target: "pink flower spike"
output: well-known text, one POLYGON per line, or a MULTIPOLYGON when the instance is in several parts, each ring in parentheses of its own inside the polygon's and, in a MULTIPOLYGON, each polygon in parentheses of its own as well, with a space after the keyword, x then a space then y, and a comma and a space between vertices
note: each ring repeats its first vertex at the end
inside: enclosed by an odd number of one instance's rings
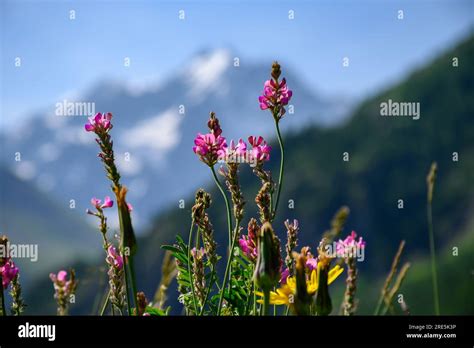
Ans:
POLYGON ((288 104, 292 96, 292 91, 288 89, 287 83, 284 77, 281 82, 277 82, 273 79, 265 81, 264 85, 264 89, 262 94, 259 98, 259 105, 262 110, 270 109, 277 121, 282 118, 286 111, 284 107, 288 104))
POLYGON ((252 146, 252 156, 258 161, 256 162, 261 162, 268 161, 270 158, 270 154, 271 148, 261 136, 257 137, 253 136, 251 136, 247 139, 252 146))
POLYGON ((131 212, 133 211, 133 207, 132 204, 128 203, 127 202, 128 211, 131 212))
POLYGON ((102 209, 107 208, 109 208, 113 206, 113 201, 111 200, 109 196, 106 196, 104 200, 104 202, 101 206, 102 209))
POLYGON ((65 282, 67 279, 67 272, 63 270, 62 270, 58 272, 57 279, 60 282, 65 282))
POLYGON ((97 133, 101 131, 107 131, 111 129, 112 127, 111 121, 112 117, 112 115, 110 112, 105 114, 99 113, 97 113, 94 117, 90 117, 88 120, 89 123, 85 125, 85 130, 89 132, 93 131, 97 133))
POLYGON ((241 249, 244 254, 248 254, 249 253, 249 249, 247 241, 243 238, 240 238, 239 241, 239 245, 241 249))
POLYGON ((94 131, 95 129, 94 125, 93 125, 90 123, 86 124, 85 125, 85 130, 88 132, 94 131))
POLYGON ((116 268, 121 269, 123 268, 123 257, 121 256, 113 245, 108 246, 107 254, 107 258, 106 259, 108 263, 116 268))
POLYGON ((91 203, 94 207, 99 208, 101 203, 101 200, 94 197, 94 198, 91 199, 91 203))
POLYGON ((226 140, 223 136, 216 136, 212 133, 204 134, 198 133, 198 134, 194 141, 195 145, 193 148, 193 152, 197 155, 201 161, 205 163, 209 166, 212 166, 216 164, 219 156, 224 156, 227 147, 226 140))
POLYGON ((7 289, 12 280, 16 277, 19 271, 18 267, 15 266, 14 262, 10 259, 2 266, 0 268, 0 273, 2 277, 2 285, 4 289, 7 289))
POLYGON ((336 252, 339 257, 348 257, 355 254, 356 249, 360 249, 365 248, 366 243, 361 236, 357 241, 357 233, 353 230, 349 236, 348 236, 343 240, 339 240, 336 245, 336 252))
POLYGON ((247 148, 247 144, 241 139, 240 138, 236 149, 237 150, 237 154, 241 155, 241 156, 246 154, 247 148))

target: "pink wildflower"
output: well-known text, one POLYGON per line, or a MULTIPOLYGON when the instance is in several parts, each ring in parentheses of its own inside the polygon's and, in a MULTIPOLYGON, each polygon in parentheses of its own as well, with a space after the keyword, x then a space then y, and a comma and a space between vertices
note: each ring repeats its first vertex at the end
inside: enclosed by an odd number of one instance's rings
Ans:
POLYGON ((113 206, 113 202, 110 198, 109 196, 106 196, 104 200, 104 202, 101 207, 102 209, 105 208, 109 208, 113 206))
POLYGON ((7 289, 11 281, 15 278, 19 271, 19 270, 11 259, 9 259, 9 260, 5 262, 3 266, 0 266, 0 272, 2 279, 2 284, 4 289, 7 289))
POLYGON ((227 146, 225 137, 220 136, 216 136, 212 133, 204 134, 198 133, 198 134, 194 141, 195 145, 193 148, 194 153, 199 156, 200 160, 205 163, 209 166, 212 166, 216 164, 219 157, 224 156, 227 146))
POLYGON ((250 136, 248 139, 249 142, 252 146, 251 156, 256 159, 257 162, 261 162, 268 161, 270 160, 270 156, 271 146, 267 145, 267 142, 260 135, 258 138, 254 136, 250 136))
POLYGON ((265 81, 263 94, 259 98, 260 108, 263 110, 270 109, 277 112, 280 107, 283 111, 282 116, 284 112, 283 106, 288 104, 292 96, 292 91, 288 89, 285 78, 280 82, 278 82, 273 79, 265 81))
POLYGON ((357 239, 357 233, 353 230, 349 236, 348 236, 343 240, 339 240, 336 245, 336 252, 339 257, 346 257, 351 255, 355 255, 356 251, 356 249, 360 249, 365 247, 366 242, 364 241, 362 237, 359 237, 358 241, 357 239))
POLYGON ((109 208, 113 206, 113 202, 109 196, 106 196, 104 199, 103 205, 102 202, 100 199, 95 198, 95 197, 91 199, 91 203, 96 209, 100 209, 109 208))
POLYGON ((112 115, 109 111, 109 113, 98 113, 93 117, 88 118, 89 122, 85 126, 85 130, 88 132, 93 132, 97 133, 103 131, 107 131, 111 129, 112 127, 111 121, 112 117, 112 115))
POLYGON ((247 235, 243 235, 239 240, 239 245, 243 253, 253 262, 255 262, 257 258, 257 234, 259 227, 255 219, 251 219, 248 224, 247 235))
POLYGON ((118 253, 117 249, 112 245, 111 244, 108 248, 106 261, 111 265, 118 269, 122 269, 123 267, 123 260, 122 256, 118 253))

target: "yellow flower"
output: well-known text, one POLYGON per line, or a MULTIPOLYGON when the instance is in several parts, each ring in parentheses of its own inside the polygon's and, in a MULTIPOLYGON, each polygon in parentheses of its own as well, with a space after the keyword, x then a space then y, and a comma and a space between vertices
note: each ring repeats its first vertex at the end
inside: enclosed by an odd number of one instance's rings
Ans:
MULTIPOLYGON (((287 282, 274 292, 275 291, 270 292, 270 304, 279 305, 290 305, 293 301, 293 299, 296 294, 296 281, 294 277, 288 277, 287 282)), ((307 291, 310 296, 314 295, 318 289, 318 273, 316 270, 312 270, 311 274, 307 282, 307 291)), ((332 283, 343 271, 343 268, 337 265, 329 271, 328 278, 328 285, 332 283)), ((257 296, 263 297, 263 292, 256 292, 257 296)), ((263 303, 263 299, 260 299, 256 302, 263 303)))

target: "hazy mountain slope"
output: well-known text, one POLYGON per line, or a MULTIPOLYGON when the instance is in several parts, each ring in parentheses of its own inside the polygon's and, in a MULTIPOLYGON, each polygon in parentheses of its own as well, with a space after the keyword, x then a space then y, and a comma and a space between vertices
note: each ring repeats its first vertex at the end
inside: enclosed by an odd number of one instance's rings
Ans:
MULTIPOLYGON (((472 181, 474 170, 474 124, 471 119, 474 112, 474 98, 473 69, 469 62, 474 59, 474 38, 470 38, 427 66, 413 73, 406 81, 364 102, 346 125, 335 129, 325 130, 310 128, 286 138, 287 159, 286 166, 286 184, 282 196, 282 203, 276 226, 282 238, 284 234, 281 222, 287 218, 298 218, 301 223, 301 243, 316 246, 321 234, 327 227, 332 214, 344 203, 350 206, 351 214, 346 233, 353 229, 367 238, 366 261, 360 267, 369 274, 383 274, 389 266, 393 252, 401 239, 407 239, 407 253, 425 254, 428 249, 426 217, 426 175, 432 161, 437 160, 439 168, 433 207, 436 239, 440 248, 447 247, 454 236, 465 231, 468 217, 473 214, 474 192, 472 181), (390 98, 396 101, 419 101, 421 105, 421 117, 418 121, 410 118, 386 118, 379 116, 380 103, 390 98), (295 210, 288 209, 285 203, 290 199, 295 199, 295 210), (451 66, 452 56, 459 57, 460 65, 456 68, 451 66), (350 152, 350 162, 344 162, 341 157, 345 151, 350 152), (452 152, 459 152, 459 162, 452 162, 452 152), (404 199, 404 209, 397 209, 398 199, 404 199)), ((186 235, 190 205, 187 211, 173 209, 157 218, 153 232, 141 243, 143 278, 151 270, 157 270, 161 257, 158 245, 172 242, 176 233, 186 235)), ((216 234, 220 245, 226 245, 223 204, 220 194, 211 185, 214 204, 211 215, 216 228, 216 234)), ((251 203, 258 188, 256 179, 244 169, 241 181, 246 188, 244 195, 251 203)), ((278 151, 274 152, 272 171, 277 173, 278 151)), ((254 214, 253 204, 248 203, 247 218, 254 214)), ((150 292, 156 284, 146 282, 142 284, 150 292)), ((464 279, 467 274, 460 273, 452 276, 464 279)), ((201 171, 207 172, 203 165, 201 171)))
POLYGON ((48 195, 42 193, 29 183, 21 181, 4 168, 0 166, 0 234, 5 234, 10 237, 10 242, 14 244, 38 244, 38 261, 32 262, 28 259, 15 259, 22 271, 22 280, 28 290, 28 284, 47 274, 60 264, 66 264, 78 258, 88 258, 98 253, 101 247, 97 243, 97 232, 91 227, 87 225, 82 217, 84 211, 79 212, 75 209, 69 209, 69 202, 60 202, 52 200, 48 195))
MULTIPOLYGON (((270 68, 271 62, 257 63, 242 61, 239 67, 234 66, 234 53, 228 50, 205 51, 190 60, 160 85, 132 86, 114 81, 101 82, 82 95, 68 101, 95 103, 96 111, 111 111, 115 116, 113 134, 117 161, 126 185, 130 187, 130 200, 136 208, 135 223, 139 225, 149 220, 150 214, 164 210, 188 194, 191 189, 206 179, 206 175, 200 171, 190 147, 197 132, 205 130, 203 126, 210 110, 214 110, 227 125, 228 137, 232 138, 251 132, 268 134, 272 132, 259 109, 257 99, 270 68)), ((85 209, 92 195, 102 196, 110 192, 101 167, 96 157, 97 148, 92 135, 84 131, 85 116, 68 117, 55 115, 56 108, 53 104, 49 109, 38 113, 18 131, 4 132, 2 141, 5 151, 2 159, 5 165, 20 176, 49 191, 60 200, 75 199, 80 209, 85 209), (22 153, 23 164, 19 166, 11 161, 16 152, 22 153)), ((340 119, 345 103, 326 100, 316 95, 292 72, 291 67, 284 70, 295 93, 295 113, 288 123, 295 129, 312 124, 333 124, 340 119), (327 118, 337 113, 338 119, 327 118)))
MULTIPOLYGON (((415 313, 427 313, 431 308, 428 300, 417 301, 417 297, 431 289, 425 267, 428 242, 426 219, 426 175, 432 161, 437 160, 439 167, 433 209, 437 247, 440 253, 456 243, 470 246, 463 237, 471 233, 468 222, 473 213, 474 193, 472 182, 474 171, 474 124, 471 119, 474 112, 474 70, 470 62, 474 61, 474 40, 472 37, 417 71, 404 81, 361 104, 349 122, 335 129, 308 128, 287 136, 285 142, 287 151, 286 182, 282 195, 282 206, 274 225, 280 236, 284 238, 283 219, 300 219, 301 231, 300 245, 308 244, 315 248, 336 209, 345 204, 350 206, 351 214, 345 233, 354 229, 367 240, 366 259, 361 265, 361 289, 370 289, 366 296, 372 296, 378 292, 381 277, 385 275, 400 239, 407 239, 407 259, 413 263, 413 273, 406 282, 411 285, 410 295, 406 300, 415 313), (405 117, 384 118, 380 116, 380 103, 390 98, 395 101, 413 101, 421 103, 421 117, 418 121, 405 117), (453 55, 459 58, 459 67, 455 68, 451 65, 453 55), (295 208, 290 210, 286 204, 290 198, 295 201, 295 208), (350 162, 343 162, 343 152, 350 152, 350 162), (452 152, 459 152, 459 162, 452 162, 452 152), (397 209, 398 199, 404 199, 404 209, 397 209)), ((140 239, 137 263, 139 287, 152 296, 159 281, 162 255, 161 245, 173 242, 176 234, 186 235, 189 228, 192 194, 188 194, 186 209, 179 209, 177 205, 158 215, 148 236, 140 239)), ((469 246, 459 258, 443 254, 440 258, 440 274, 456 288, 456 296, 444 310, 448 313, 465 313, 465 302, 472 292, 466 284, 466 256, 473 253, 469 246)), ((226 233, 222 198, 208 180, 214 203, 210 212, 218 242, 221 247, 226 245, 226 233)), ((242 173, 241 180, 247 202, 247 219, 256 214, 252 202, 258 187, 258 181, 246 168, 242 173)), ((209 170, 195 158, 191 158, 199 165, 195 171, 186 173, 209 178, 209 170)), ((277 174, 278 148, 275 142, 271 170, 277 174)), ((273 127, 270 115, 262 114, 269 130, 273 127)), ((177 307, 176 293, 171 291, 170 303, 177 307)), ((286 122, 299 116, 290 114, 281 126, 286 128, 286 122)), ((229 130, 226 119, 221 119, 225 133, 229 130)), ((185 146, 188 153, 193 135, 185 146)), ((200 120, 200 129, 204 128, 205 120, 200 120)), ((368 306, 362 312, 371 312, 368 306)), ((443 296, 448 296, 444 286, 443 296)), ((245 136, 245 129, 239 132, 245 136)))

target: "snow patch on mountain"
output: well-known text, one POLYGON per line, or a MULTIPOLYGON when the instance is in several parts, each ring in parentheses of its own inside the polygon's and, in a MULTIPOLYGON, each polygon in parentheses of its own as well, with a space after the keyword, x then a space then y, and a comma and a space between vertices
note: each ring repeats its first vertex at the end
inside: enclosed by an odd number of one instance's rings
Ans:
POLYGON ((202 55, 194 59, 186 73, 188 75, 189 95, 191 97, 196 101, 201 100, 204 93, 208 93, 210 91, 217 91, 221 90, 222 76, 231 64, 231 53, 225 49, 219 49, 207 54, 202 55))
POLYGON ((180 125, 184 117, 177 112, 177 108, 169 109, 164 112, 140 122, 134 127, 124 132, 122 137, 124 145, 134 149, 139 148, 148 148, 162 153, 166 152, 174 147, 179 143, 180 137, 180 125))

